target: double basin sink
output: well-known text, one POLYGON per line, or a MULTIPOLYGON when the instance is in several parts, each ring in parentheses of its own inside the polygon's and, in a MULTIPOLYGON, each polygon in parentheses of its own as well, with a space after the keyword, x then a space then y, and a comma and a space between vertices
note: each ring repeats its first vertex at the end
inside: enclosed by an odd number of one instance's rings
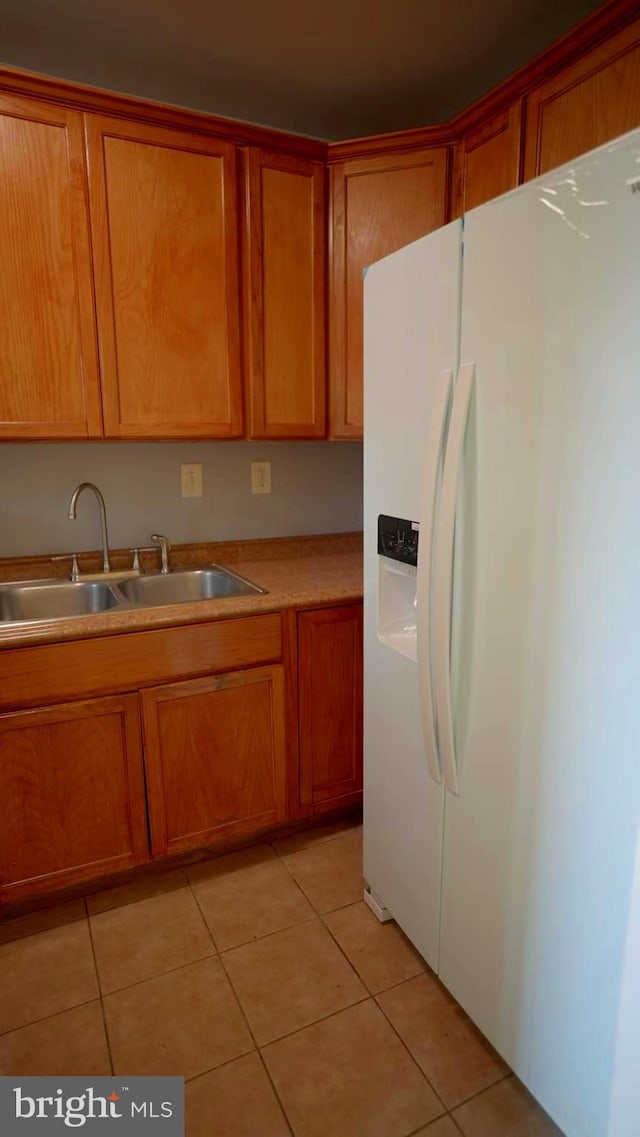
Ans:
POLYGON ((119 610, 152 607, 265 593, 265 590, 218 564, 204 567, 177 569, 166 574, 152 573, 100 581, 40 580, 0 584, 0 624, 59 619, 119 610))

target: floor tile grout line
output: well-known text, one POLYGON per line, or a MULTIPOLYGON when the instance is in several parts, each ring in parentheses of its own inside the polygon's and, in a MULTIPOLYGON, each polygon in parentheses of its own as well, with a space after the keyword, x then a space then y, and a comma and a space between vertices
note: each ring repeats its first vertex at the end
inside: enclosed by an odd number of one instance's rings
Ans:
MULTIPOLYGON (((320 916, 321 921, 353 968, 363 984, 370 993, 371 997, 377 1000, 377 997, 405 983, 418 978, 425 973, 425 969, 411 976, 407 976, 396 983, 392 984, 377 991, 373 991, 354 963, 349 958, 346 952, 342 947, 333 931, 326 921, 326 917, 331 917, 335 911, 342 911, 345 909, 335 909, 320 916)), ((358 901, 345 907, 353 907, 362 902, 358 901)), ((425 962, 424 967, 429 967, 425 962)))
MULTIPOLYGON (((371 998, 375 1000, 375 995, 371 990, 363 977, 358 970, 354 963, 350 960, 342 946, 338 941, 331 928, 328 927, 323 917, 320 917, 322 923, 326 930, 345 959, 360 981, 371 998)), ((330 916, 330 913, 325 914, 330 916)))
MULTIPOLYGON (((289 927, 294 927, 311 920, 319 915, 316 910, 311 901, 299 883, 283 865, 282 867, 288 872, 288 878, 292 883, 301 897, 310 909, 310 913, 302 918, 297 920, 293 923, 260 935, 254 936, 245 941, 231 945, 225 948, 217 948, 220 954, 224 951, 230 951, 256 941, 285 930, 289 927)), ((195 898, 196 893, 193 881, 188 881, 195 898)), ((207 880, 195 882, 196 887, 202 884, 206 885, 207 880)), ((206 924, 206 918, 202 912, 203 918, 206 924)), ((255 866, 247 866, 247 868, 251 868, 255 866)))
MULTIPOLYGON (((514 1072, 510 1069, 509 1070, 481 1089, 470 1095, 454 1105, 449 1106, 445 1103, 428 1076, 422 1069, 410 1050, 408 1046, 399 1033, 397 1029, 378 1001, 377 997, 373 996, 375 1003, 410 1055, 442 1104, 447 1113, 450 1113, 485 1093, 508 1078, 514 1076, 514 1072)), ((410 979, 403 982, 411 982, 410 979)), ((379 994, 384 994, 387 992, 382 992, 379 994)))
POLYGON ((100 1001, 100 995, 98 994, 91 998, 60 1009, 51 1013, 1 1032, 0 1033, 0 1040, 5 1038, 12 1034, 24 1029, 41 1024, 59 1016, 100 1001))
POLYGON ((272 1088, 277 1101, 280 1107, 283 1117, 291 1135, 291 1137, 295 1137, 293 1125, 286 1110, 277 1087, 271 1075, 262 1051, 258 1048, 258 1054, 261 1065, 272 1088))
POLYGON ((420 978, 424 975, 430 975, 430 970, 427 964, 425 964, 425 969, 411 976, 408 976, 392 984, 388 987, 385 987, 374 993, 372 993, 374 998, 378 999, 378 997, 382 996, 392 991, 405 984, 420 978))
MULTIPOLYGON (((449 1111, 440 1094, 436 1089, 431 1080, 425 1073, 405 1041, 401 1036, 393 1023, 389 1018, 375 997, 372 999, 397 1037, 408 1055, 434 1093, 437 1099, 441 1104, 444 1112, 448 1113, 449 1111)), ((432 1119, 437 1121, 437 1118, 432 1119)))
POLYGON ((189 878, 187 876, 187 886, 191 894, 196 907, 202 921, 209 937, 215 954, 219 957, 221 953, 217 945, 211 929, 207 921, 201 906, 197 895, 189 878))
MULTIPOLYGON (((365 993, 362 998, 360 998, 347 1005, 311 1021, 286 1033, 264 1043, 258 1043, 247 1019, 247 1024, 252 1037, 256 1043, 256 1047, 260 1049, 298 1033, 302 1030, 333 1017, 354 1006, 358 1005, 368 1000, 373 998, 369 992, 365 984, 361 980, 365 993)), ((232 988, 235 997, 246 1020, 246 1015, 242 1007, 242 1004, 236 992, 232 978, 227 969, 224 958, 228 954, 239 949, 235 948, 228 948, 219 953, 219 957, 232 988)), ((254 939, 242 945, 238 945, 238 948, 248 946, 265 940, 289 930, 289 928, 283 928, 254 939)), ((310 923, 314 920, 318 920, 324 927, 323 921, 315 912, 314 915, 300 924, 290 926, 291 928, 300 927, 304 923, 310 923)), ((358 979, 360 979, 355 969, 347 958, 347 963, 358 979)), ((342 949, 337 945, 343 956, 342 949)))
MULTIPOLYGON (((501 1074, 494 1080, 468 1096, 464 1098, 452 1106, 446 1106, 447 1110, 450 1111, 457 1109, 468 1102, 479 1096, 508 1078, 515 1075, 513 1069, 507 1068, 506 1073, 501 1074)), ((424 974, 431 975, 436 979, 439 977, 426 964, 427 970, 415 976, 407 978, 392 986, 374 994, 372 996, 379 1008, 393 1027, 399 1033, 380 1004, 379 998, 405 984, 413 982, 424 974)), ((460 1006, 453 999, 453 1005, 460 1006)))
POLYGON ((507 1073, 500 1076, 495 1080, 457 1103, 449 1108, 451 1113, 486 1093, 491 1090, 504 1081, 511 1077, 515 1077, 514 1071, 510 1070, 507 1073))
POLYGON ((462 1134, 462 1137, 465 1137, 465 1133, 464 1131, 452 1113, 449 1113, 449 1117, 456 1130, 462 1134))
POLYGON ((112 1050, 105 1009, 102 989, 92 929, 85 897, 85 909, 87 912, 87 924, 96 978, 99 994, 99 998, 106 1043, 111 1075, 113 1076, 115 1072, 112 1050))
MULTIPOLYGON (((417 1137, 427 1131, 427 1137, 428 1137, 428 1129, 438 1124, 442 1121, 446 1119, 450 1120, 457 1132, 463 1132, 453 1118, 450 1112, 447 1113, 436 1118, 433 1121, 419 1127, 411 1132, 407 1137, 417 1137)), ((465 1137, 464 1132, 462 1137, 465 1137)))
POLYGON ((371 1000, 371 996, 366 991, 365 995, 346 1005, 319 1017, 296 1028, 263 1043, 259 1044, 259 1049, 263 1050, 267 1048, 319 1024, 327 1021, 353 1008, 371 1000))
POLYGON ((316 920, 322 922, 321 918, 314 910, 312 914, 303 920, 293 924, 268 932, 263 935, 255 937, 240 944, 220 950, 219 954, 222 956, 241 949, 274 937, 290 930, 301 927, 305 924, 309 924, 316 920))
POLYGON ((314 903, 312 899, 301 884, 294 875, 288 865, 283 860, 283 863, 291 878, 301 891, 313 909, 315 914, 321 919, 325 916, 337 911, 341 911, 361 901, 361 897, 357 900, 349 900, 346 904, 323 910, 319 909, 314 903))
MULTIPOLYGON (((234 1000, 246 1026, 254 1047, 254 1052, 258 1053, 260 1061, 277 1100, 288 1128, 293 1137, 293 1129, 277 1089, 262 1057, 258 1043, 229 973, 222 957, 222 953, 217 953, 234 1000)), ((206 921, 197 896, 190 881, 189 883, 192 893, 199 912, 209 932, 210 937, 215 949, 215 941, 206 921)))
MULTIPOLYGON (((100 990, 101 1000, 138 986, 142 984, 200 962, 206 959, 215 958, 219 953, 209 927, 204 917, 189 881, 185 878, 185 889, 190 892, 209 939, 213 948, 213 952, 190 960, 135 981, 107 992, 103 992, 100 978, 100 974, 94 947, 94 955, 98 984, 100 990)), ((89 927, 91 932, 91 920, 99 917, 109 911, 113 911, 117 909, 108 909, 88 916, 89 927)), ((141 900, 154 899, 161 896, 169 895, 171 893, 158 893, 151 897, 146 897, 141 900)), ((176 889, 169 892, 180 891, 182 889, 176 889)), ((126 907, 130 905, 123 905, 117 907, 126 907)))
MULTIPOLYGON (((351 901, 345 905, 340 905, 323 913, 318 908, 311 897, 305 889, 303 884, 298 880, 287 863, 285 857, 281 857, 282 863, 295 883, 297 884, 316 913, 320 917, 327 914, 332 911, 336 911, 349 906, 355 901, 351 901)), ((362 826, 356 826, 351 830, 349 830, 323 842, 318 842, 319 845, 330 844, 349 835, 356 829, 362 826)), ((296 856, 307 851, 306 849, 301 849, 297 853, 285 854, 290 857, 296 856)))
MULTIPOLYGON (((277 935, 296 927, 300 927, 306 923, 310 923, 316 919, 323 923, 320 917, 314 914, 298 924, 292 925, 275 931, 249 941, 236 947, 220 950, 216 946, 214 938, 207 924, 194 892, 193 894, 198 910, 203 920, 214 950, 212 954, 205 955, 171 967, 122 986, 110 991, 103 992, 100 981, 100 975, 95 954, 95 950, 93 944, 93 935, 91 939, 98 986, 98 994, 94 999, 86 1000, 79 1004, 75 1004, 75 1006, 85 1005, 88 1002, 95 1001, 95 998, 104 999, 141 985, 154 979, 159 978, 172 973, 186 967, 192 966, 207 959, 218 958, 222 961, 222 956, 231 952, 277 935)), ((40 1019, 33 1020, 33 1023, 40 1022, 57 1014, 63 1013, 63 1011, 58 1011, 51 1015, 44 1016, 40 1019)), ((92 917, 88 917, 89 930, 91 935, 91 921, 92 917)), ((4 1032, 0 1032, 0 1038, 4 1034, 11 1033, 11 1030, 4 1032)), ((22 1025, 25 1026, 32 1025, 32 1022, 22 1025)), ((62 1010, 69 1010, 74 1008, 70 1007, 62 1010)), ((367 988, 367 997, 371 997, 369 994, 367 988)), ((11 1029, 22 1029, 20 1027, 11 1029)), ((75 924, 81 921, 74 921, 75 924)))
POLYGON ((251 1055, 257 1054, 257 1048, 253 1048, 240 1054, 238 1054, 226 1059, 218 1064, 199 1071, 192 1075, 184 1076, 185 1087, 190 1084, 199 1080, 210 1074, 229 1066, 238 1061, 251 1055))
POLYGON ((428 1137, 428 1130, 446 1119, 450 1119, 450 1114, 446 1113, 435 1118, 431 1121, 417 1127, 417 1129, 412 1130, 410 1134, 406 1135, 406 1137, 418 1137, 426 1132, 428 1137))
POLYGON ((307 893, 303 886, 296 878, 284 859, 280 860, 292 880, 301 890, 303 894, 312 908, 316 916, 320 917, 321 915, 311 897, 307 893))
POLYGON ((309 923, 319 918, 314 910, 311 914, 296 922, 291 924, 287 924, 282 927, 251 938, 225 948, 217 949, 220 955, 229 953, 234 951, 262 941, 283 932, 285 932, 291 929, 300 927, 304 924, 309 923))
POLYGON ((185 968, 190 967, 210 959, 219 958, 219 954, 215 950, 214 952, 182 963, 137 980, 133 982, 103 993, 101 992, 103 998, 107 999, 142 985, 143 984, 176 972, 185 968))

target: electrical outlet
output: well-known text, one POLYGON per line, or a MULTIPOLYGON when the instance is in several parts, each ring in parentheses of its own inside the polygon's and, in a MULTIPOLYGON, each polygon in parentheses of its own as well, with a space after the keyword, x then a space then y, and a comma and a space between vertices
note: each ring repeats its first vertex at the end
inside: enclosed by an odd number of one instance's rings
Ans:
POLYGON ((271 465, 270 461, 264 461, 260 462, 251 462, 251 474, 252 494, 269 494, 272 492, 271 485, 271 465))
POLYGON ((181 495, 183 498, 192 497, 202 497, 203 491, 202 464, 197 463, 181 465, 181 495))

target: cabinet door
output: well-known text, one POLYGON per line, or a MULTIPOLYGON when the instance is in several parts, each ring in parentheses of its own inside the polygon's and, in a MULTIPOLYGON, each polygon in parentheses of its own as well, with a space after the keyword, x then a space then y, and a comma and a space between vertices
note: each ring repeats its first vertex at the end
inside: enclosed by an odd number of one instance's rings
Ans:
POLYGON ((522 104, 518 101, 504 111, 468 133, 456 147, 452 211, 452 216, 459 217, 465 212, 516 187, 519 180, 522 104))
POLYGON ((137 696, 125 695, 0 716, 0 895, 5 899, 48 890, 129 867, 148 859, 143 773, 137 696))
POLYGON ((525 173, 526 180, 542 174, 640 125, 640 20, 637 20, 547 81, 527 98, 525 173))
POLYGON ((2 241, 2 267, 0 271, 0 358, 3 367, 0 388, 0 438, 83 438, 102 434, 86 199, 82 116, 72 110, 11 96, 0 95, 0 151, 2 155, 2 178, 0 182, 0 234, 2 241))
POLYGON ((322 163, 251 149, 246 153, 245 307, 246 366, 249 392, 249 434, 256 438, 291 438, 322 437, 325 433, 326 373, 325 346, 325 242, 324 168, 322 163))
POLYGON ((91 216, 95 260, 98 325, 102 369, 105 434, 116 437, 231 437, 242 432, 239 345, 238 244, 234 146, 205 136, 87 115, 91 216))
POLYGON ((146 765, 153 855, 157 856, 207 845, 235 834, 246 834, 282 820, 285 815, 286 767, 283 667, 274 665, 150 689, 142 693, 146 765))
POLYGON ((441 148, 398 153, 344 161, 331 167, 330 329, 330 433, 333 438, 361 438, 363 429, 363 272, 368 265, 422 236, 446 222, 447 200, 447 149, 441 148))
POLYGON ((323 806, 360 799, 362 790, 362 671, 363 637, 362 604, 354 604, 303 612, 298 617, 300 779, 300 803, 322 810, 323 806))

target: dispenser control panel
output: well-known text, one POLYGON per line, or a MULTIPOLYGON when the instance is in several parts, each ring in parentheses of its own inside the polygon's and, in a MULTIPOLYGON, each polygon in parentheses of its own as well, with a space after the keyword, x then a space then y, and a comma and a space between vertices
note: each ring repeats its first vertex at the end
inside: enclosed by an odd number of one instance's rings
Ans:
POLYGON ((419 528, 419 523, 403 519, 380 514, 378 518, 378 553, 393 560, 417 567, 419 528))

